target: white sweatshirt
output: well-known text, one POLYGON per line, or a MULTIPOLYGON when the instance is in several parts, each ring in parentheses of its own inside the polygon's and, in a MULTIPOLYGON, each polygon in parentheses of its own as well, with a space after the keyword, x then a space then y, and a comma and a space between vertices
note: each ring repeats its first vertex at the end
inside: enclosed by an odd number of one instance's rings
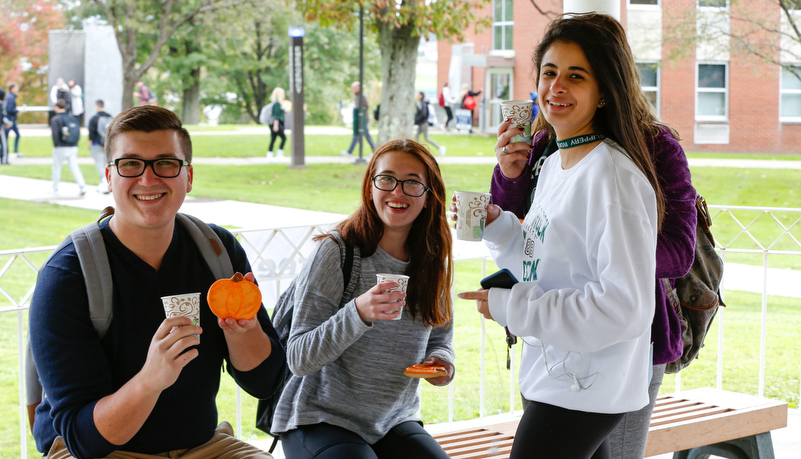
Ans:
POLYGON ((485 229, 484 239, 498 266, 510 269, 521 282, 510 289, 491 289, 489 296, 490 313, 496 321, 524 340, 519 380, 521 392, 528 399, 575 410, 602 413, 620 413, 638 410, 648 403, 650 329, 654 308, 655 257, 657 218, 655 194, 648 180, 614 142, 605 140, 571 169, 561 169, 561 153, 557 152, 545 161, 532 206, 522 225, 511 212, 505 212, 485 229))

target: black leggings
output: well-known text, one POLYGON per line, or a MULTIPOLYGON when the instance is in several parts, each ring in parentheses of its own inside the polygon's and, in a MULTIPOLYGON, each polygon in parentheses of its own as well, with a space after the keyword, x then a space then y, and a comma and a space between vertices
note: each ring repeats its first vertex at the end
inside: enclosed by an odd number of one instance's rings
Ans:
POLYGON ((325 423, 302 426, 280 435, 283 452, 287 458, 298 459, 314 458, 321 459, 337 459, 341 458, 356 459, 449 459, 447 455, 439 444, 424 429, 420 422, 408 421, 395 426, 379 441, 371 445, 355 433, 343 428, 325 423))
POLYGON ((624 414, 602 414, 570 410, 539 402, 530 402, 526 408, 518 426, 511 452, 510 459, 556 458, 587 459, 611 459, 607 437, 624 416, 624 414))
POLYGON ((278 131, 273 131, 271 127, 271 139, 269 147, 269 151, 273 151, 273 147, 277 137, 281 138, 279 149, 283 150, 285 144, 286 138, 284 131, 284 125, 282 121, 279 121, 279 126, 278 131))

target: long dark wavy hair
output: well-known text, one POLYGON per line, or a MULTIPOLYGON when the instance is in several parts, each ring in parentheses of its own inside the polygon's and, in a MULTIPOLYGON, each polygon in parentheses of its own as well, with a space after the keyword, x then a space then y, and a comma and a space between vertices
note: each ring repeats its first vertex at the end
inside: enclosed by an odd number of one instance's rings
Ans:
MULTIPOLYGON (((533 59, 533 66, 536 73, 535 80, 538 86, 543 56, 554 43, 573 43, 581 48, 591 67, 606 106, 595 111, 593 126, 596 133, 602 134, 617 142, 648 179, 656 194, 658 223, 660 229, 665 210, 665 201, 646 140, 651 140, 659 133, 661 126, 640 86, 639 74, 623 28, 619 22, 609 15, 595 13, 577 14, 570 13, 559 17, 549 24, 544 36, 535 49, 533 59)), ((540 112, 535 123, 535 133, 545 129, 551 137, 555 136, 553 128, 540 112)), ((669 128, 675 137, 679 135, 669 128)))
MULTIPOLYGON (((413 318, 421 317, 424 323, 433 327, 443 326, 452 320, 451 298, 451 287, 453 280, 452 238, 446 215, 446 196, 445 187, 438 164, 429 151, 422 145, 410 139, 391 140, 378 148, 373 154, 362 183, 362 203, 358 210, 341 223, 336 228, 347 242, 359 247, 362 257, 370 256, 375 252, 384 233, 384 225, 378 214, 372 199, 373 178, 376 174, 377 161, 383 156, 395 152, 405 152, 417 158, 425 167, 428 190, 426 194, 426 205, 415 220, 406 241, 406 247, 411 255, 405 274, 411 276, 407 291, 406 306, 413 318)), ((318 240, 330 236, 321 235, 314 238, 318 240)))

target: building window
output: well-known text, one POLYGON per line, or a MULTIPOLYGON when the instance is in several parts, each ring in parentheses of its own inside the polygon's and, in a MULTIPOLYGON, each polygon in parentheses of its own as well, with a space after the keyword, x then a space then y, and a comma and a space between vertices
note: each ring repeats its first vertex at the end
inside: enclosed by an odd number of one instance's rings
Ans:
POLYGON ((513 0, 494 0, 493 9, 493 50, 513 50, 513 4, 513 0))
POLYGON ((639 73, 641 83, 641 87, 644 93, 655 109, 658 114, 659 112, 659 82, 659 68, 657 63, 649 62, 638 62, 637 66, 639 73))
POLYGON ((706 9, 706 8, 711 9, 724 9, 728 8, 728 0, 698 0, 698 4, 699 8, 706 9))
POLYGON ((788 68, 783 67, 781 70, 781 90, 780 121, 787 122, 801 122, 801 66, 792 66, 788 68))
POLYGON ((652 7, 659 6, 660 2, 659 0, 629 0, 629 7, 639 8, 652 7))
POLYGON ((728 114, 728 87, 727 64, 698 63, 697 76, 696 119, 700 121, 726 121, 728 114))

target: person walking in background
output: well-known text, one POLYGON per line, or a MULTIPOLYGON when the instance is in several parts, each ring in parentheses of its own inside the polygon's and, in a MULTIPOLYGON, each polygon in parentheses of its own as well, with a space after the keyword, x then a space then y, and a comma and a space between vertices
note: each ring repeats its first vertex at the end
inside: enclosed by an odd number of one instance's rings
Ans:
POLYGON ((77 120, 67 112, 65 100, 59 98, 54 107, 56 114, 50 121, 51 131, 54 147, 52 151, 53 160, 52 171, 52 194, 58 194, 58 189, 61 177, 62 163, 66 160, 70 170, 75 180, 79 186, 79 196, 85 195, 85 182, 78 164, 78 143, 80 136, 80 128, 77 120))
POLYGON ((469 133, 472 134, 473 132, 472 128, 474 119, 474 110, 478 102, 473 98, 481 94, 482 90, 472 91, 467 83, 462 85, 461 92, 461 108, 463 109, 470 110, 471 114, 470 119, 470 124, 469 133))
POLYGON ((141 106, 150 104, 150 101, 152 97, 148 86, 140 80, 135 83, 135 87, 138 91, 134 94, 138 99, 138 105, 141 106))
POLYGON ((59 77, 54 85, 51 89, 50 94, 50 100, 54 107, 59 99, 64 100, 66 105, 66 109, 68 113, 71 111, 71 95, 69 86, 65 82, 63 78, 59 77))
MULTIPOLYGON (((499 267, 510 269, 521 282, 512 288, 499 288, 463 293, 458 296, 478 300, 479 312, 524 340, 520 370, 520 389, 528 404, 521 419, 509 458, 566 457, 578 459, 622 457, 611 455, 608 437, 627 414, 648 406, 652 366, 651 325, 654 314, 657 234, 665 216, 665 200, 645 138, 640 117, 641 90, 637 70, 622 26, 612 16, 592 14, 562 15, 549 24, 533 58, 542 110, 538 121, 556 141, 559 150, 544 160, 532 206, 522 222, 512 212, 501 212, 497 205, 489 205, 484 240, 499 267)), ((530 147, 509 141, 522 131, 505 122, 500 125, 495 155, 530 147)))
MULTIPOLYGON (((13 82, 8 85, 8 91, 6 95, 6 101, 5 105, 6 113, 6 117, 10 123, 10 125, 4 124, 4 128, 7 142, 9 138, 8 134, 11 132, 15 132, 14 151, 12 151, 19 156, 19 145, 20 133, 17 124, 17 119, 19 114, 17 98, 19 90, 19 86, 13 82)), ((5 163, 8 164, 8 154, 9 152, 8 143, 6 145, 6 152, 5 163)))
POLYGON ((450 83, 446 81, 441 92, 442 102, 442 107, 444 108, 447 117, 445 122, 441 126, 444 131, 448 131, 449 129, 448 125, 453 118, 453 114, 452 107, 458 101, 451 92, 450 83))
POLYGON ((79 120, 79 125, 82 124, 81 121, 84 110, 83 94, 81 86, 77 84, 76 80, 70 79, 68 84, 70 89, 71 103, 71 107, 70 112, 75 118, 79 120))
MULTIPOLYGON (((372 150, 375 150, 375 143, 373 140, 369 131, 369 118, 367 115, 369 112, 369 107, 367 99, 362 93, 360 83, 358 81, 351 83, 351 90, 353 94, 354 113, 356 113, 359 108, 359 102, 360 100, 364 111, 364 136, 370 145, 372 150)), ((358 129, 356 116, 354 116, 354 135, 350 147, 346 150, 344 150, 340 153, 344 156, 351 156, 359 141, 361 136, 358 129)))
POLYGON ((273 149, 276 139, 280 137, 281 141, 275 156, 277 160, 282 160, 284 156, 284 148, 286 137, 284 130, 285 114, 282 103, 285 101, 285 92, 281 87, 276 87, 272 92, 270 98, 270 102, 268 110, 268 122, 270 129, 270 134, 271 138, 268 151, 266 156, 269 159, 273 158, 273 149))
POLYGON ((6 134, 6 127, 11 126, 6 114, 6 92, 0 87, 0 164, 8 164, 8 152, 6 134))
POLYGON ((428 121, 430 107, 429 106, 429 102, 426 100, 423 92, 418 92, 416 96, 416 103, 415 124, 418 128, 415 140, 419 142, 420 135, 422 134, 427 142, 439 151, 440 156, 444 156, 446 152, 445 147, 443 147, 438 144, 429 137, 428 130, 429 126, 428 121))
POLYGON ((106 194, 109 194, 108 183, 105 172, 106 164, 106 159, 104 147, 107 130, 113 119, 111 115, 104 111, 104 101, 99 99, 95 103, 96 114, 89 120, 88 127, 89 135, 89 150, 99 176, 99 184, 96 191, 106 194))

